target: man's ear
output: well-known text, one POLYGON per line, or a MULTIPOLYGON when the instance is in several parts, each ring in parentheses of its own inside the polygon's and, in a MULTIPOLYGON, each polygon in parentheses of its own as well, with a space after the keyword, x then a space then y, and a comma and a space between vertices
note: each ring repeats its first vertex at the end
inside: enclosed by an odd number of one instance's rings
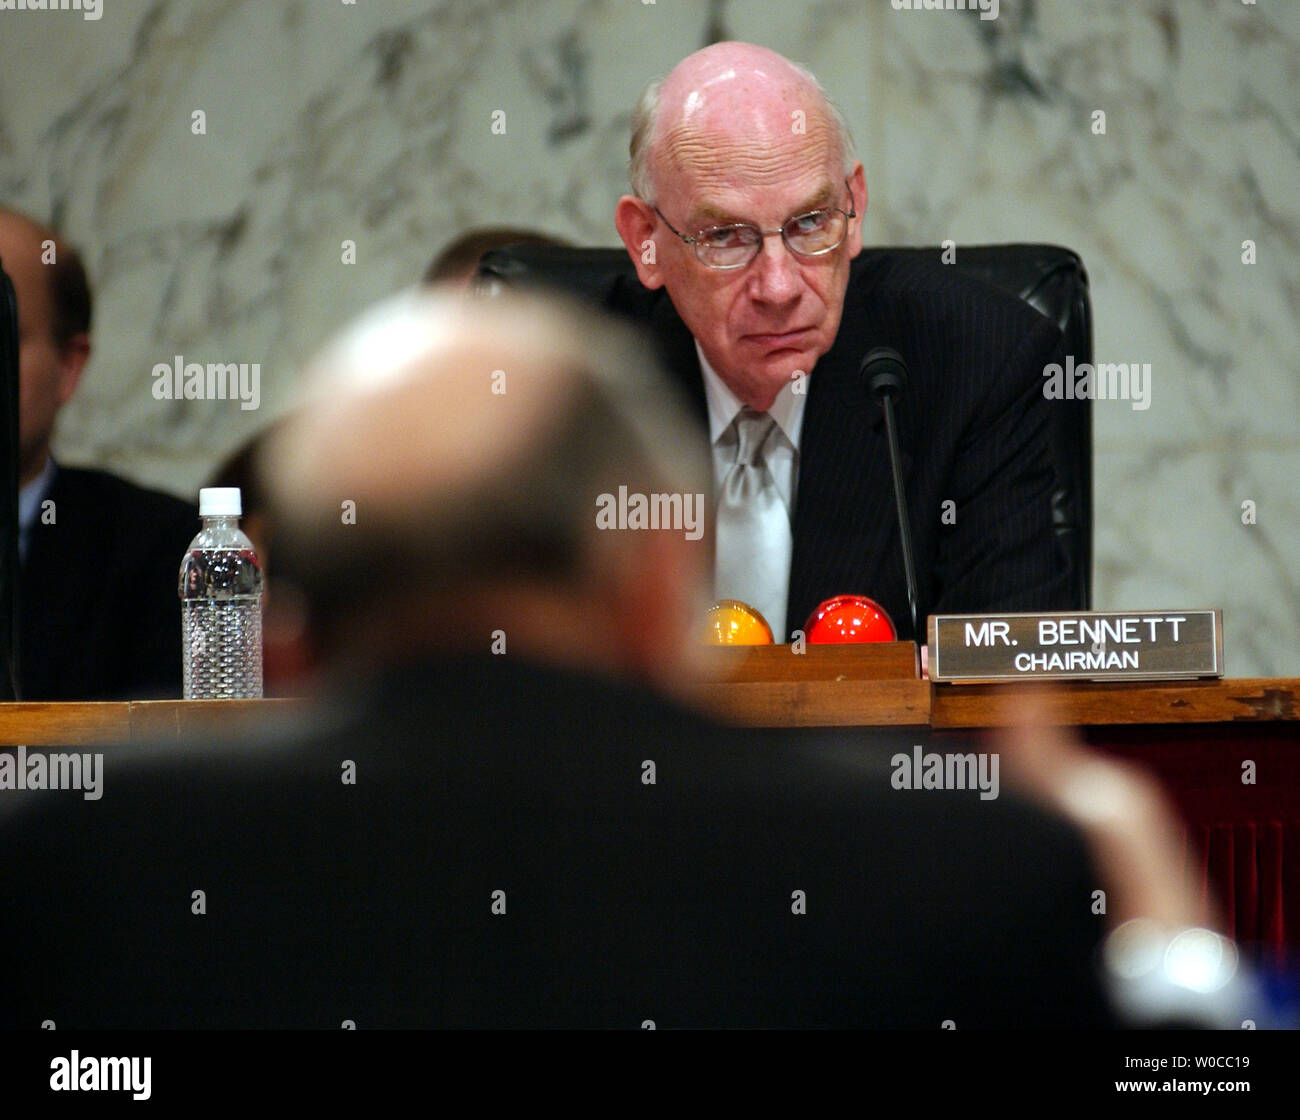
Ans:
POLYGON ((658 261, 659 246, 653 234, 656 224, 656 216, 652 207, 641 199, 631 195, 624 195, 617 204, 615 215, 616 228, 636 268, 639 279, 645 288, 656 289, 662 286, 664 282, 658 261))
POLYGON ((91 351, 90 336, 83 332, 73 335, 64 345, 60 353, 59 400, 60 406, 67 404, 76 392, 82 373, 89 359, 91 351))
POLYGON ((859 160, 848 178, 848 182, 857 216, 851 221, 848 240, 850 257, 855 258, 861 252, 863 245, 862 232, 867 208, 868 198, 863 166, 859 160))

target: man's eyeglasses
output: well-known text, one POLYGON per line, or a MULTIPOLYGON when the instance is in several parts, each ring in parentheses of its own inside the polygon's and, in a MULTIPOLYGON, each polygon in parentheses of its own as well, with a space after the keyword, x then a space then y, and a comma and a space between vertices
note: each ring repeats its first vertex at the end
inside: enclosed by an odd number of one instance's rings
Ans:
POLYGON ((846 178, 845 185, 849 190, 850 208, 848 212, 838 208, 816 210, 791 217, 778 229, 765 231, 750 222, 704 228, 689 236, 681 234, 655 206, 654 210, 670 231, 684 242, 693 245, 697 258, 709 268, 725 270, 744 267, 757 256, 765 237, 779 233, 789 250, 799 256, 819 256, 831 252, 842 244, 846 236, 849 220, 857 216, 853 206, 851 189, 846 178))

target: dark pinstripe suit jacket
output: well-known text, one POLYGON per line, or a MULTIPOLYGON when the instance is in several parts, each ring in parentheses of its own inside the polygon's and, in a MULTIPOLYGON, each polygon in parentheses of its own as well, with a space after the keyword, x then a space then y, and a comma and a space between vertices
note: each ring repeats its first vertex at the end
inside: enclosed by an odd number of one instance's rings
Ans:
MULTIPOLYGON (((861 357, 876 345, 896 348, 910 367, 911 383, 897 411, 919 584, 918 618, 940 612, 1068 609, 1070 604, 1068 563, 1053 543, 1050 500, 1053 481, 1041 371, 1046 363, 1064 361, 1063 338, 1055 325, 1023 302, 943 266, 870 249, 854 260, 839 335, 810 378, 802 436, 787 617, 790 630, 801 626, 819 602, 837 593, 865 593, 886 608, 904 638, 911 629, 882 412, 858 375, 861 357), (943 522, 944 502, 951 500, 954 516, 943 522)), ((707 408, 694 342, 664 290, 649 292, 633 278, 616 280, 605 302, 610 309, 650 324, 669 368, 705 417, 707 408)))

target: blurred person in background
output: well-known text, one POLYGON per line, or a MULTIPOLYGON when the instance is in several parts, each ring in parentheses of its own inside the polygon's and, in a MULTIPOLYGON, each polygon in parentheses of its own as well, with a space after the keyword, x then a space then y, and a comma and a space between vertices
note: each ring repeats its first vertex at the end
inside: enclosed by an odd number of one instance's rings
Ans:
POLYGON ((422 277, 422 284, 445 284, 463 290, 471 289, 482 255, 492 250, 515 244, 521 244, 563 247, 569 243, 561 239, 520 227, 503 226, 475 228, 461 234, 440 251, 427 267, 422 277))
POLYGON ((196 507, 169 495, 140 487, 102 470, 68 468, 54 461, 50 448, 57 417, 75 393, 92 354, 92 294, 81 258, 55 231, 15 211, 0 208, 0 263, 13 282, 18 305, 20 398, 19 539, 21 574, 19 603, 20 698, 26 700, 93 700, 180 696, 181 646, 177 576, 182 555, 200 525, 196 507))
POLYGON ((268 442, 284 423, 283 419, 265 428, 237 448, 214 472, 206 485, 214 487, 232 487, 240 489, 242 513, 239 524, 252 543, 264 578, 263 607, 263 691, 268 698, 299 695, 314 667, 311 651, 305 640, 305 614, 301 597, 292 585, 276 587, 271 567, 275 532, 264 483, 256 469, 256 462, 268 442))

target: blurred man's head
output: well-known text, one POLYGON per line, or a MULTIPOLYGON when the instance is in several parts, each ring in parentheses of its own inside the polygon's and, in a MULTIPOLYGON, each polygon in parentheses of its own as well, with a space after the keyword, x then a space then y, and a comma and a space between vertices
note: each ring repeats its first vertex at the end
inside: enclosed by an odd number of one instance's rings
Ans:
POLYGON ((445 284, 464 290, 469 290, 477 273, 480 261, 486 252, 514 244, 523 244, 561 247, 569 244, 560 239, 526 228, 505 226, 475 228, 462 233, 440 251, 427 267, 422 279, 424 284, 445 284))
POLYGON ((745 403, 764 410, 797 371, 808 373, 833 342, 839 327, 851 259, 861 250, 861 218, 866 206, 866 184, 843 119, 812 75, 772 51, 745 43, 723 42, 686 57, 663 81, 650 84, 634 114, 630 166, 633 194, 620 199, 615 222, 645 286, 666 287, 674 305, 717 373, 745 403), (763 237, 758 254, 736 268, 712 269, 696 255, 702 245, 735 243, 716 230, 696 245, 681 239, 741 222, 770 232, 813 210, 830 215, 830 234, 842 233, 842 243, 821 255, 794 254, 780 235, 763 237))
POLYGON ((20 394, 20 485, 30 481, 40 473, 47 459, 55 421, 59 410, 73 397, 90 352, 91 297, 85 271, 77 253, 52 230, 15 211, 0 209, 0 263, 14 285, 18 305, 20 394))
POLYGON ((683 494, 702 505, 707 471, 669 384, 656 373, 641 338, 593 313, 549 300, 474 300, 428 292, 405 295, 368 313, 311 363, 308 399, 272 441, 262 464, 275 525, 279 573, 299 584, 307 597, 322 658, 392 664, 438 650, 485 654, 502 631, 507 653, 670 684, 698 610, 708 542, 677 529, 599 528, 597 515, 602 494, 683 494))

